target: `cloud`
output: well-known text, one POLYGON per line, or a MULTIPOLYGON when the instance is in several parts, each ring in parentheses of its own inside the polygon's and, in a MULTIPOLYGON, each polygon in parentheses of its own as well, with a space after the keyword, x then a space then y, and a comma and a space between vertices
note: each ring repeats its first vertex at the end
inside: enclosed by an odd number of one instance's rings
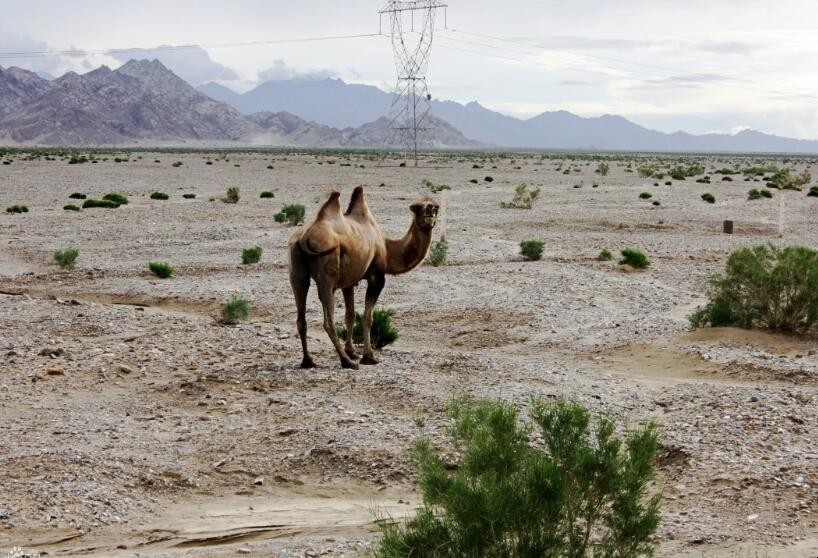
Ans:
POLYGON ((320 80, 337 77, 337 73, 329 69, 300 71, 287 65, 283 60, 275 60, 272 67, 258 73, 259 80, 263 82, 272 81, 299 80, 320 80))
MULTIPOLYGON (((4 53, 0 58, 0 66, 6 67, 15 66, 30 70, 42 75, 51 76, 60 74, 64 65, 62 57, 53 55, 47 56, 23 56, 15 57, 4 53)), ((0 31, 0 52, 5 53, 31 53, 47 51, 49 47, 47 43, 29 37, 6 31, 0 31)))
POLYGON ((599 83, 592 82, 588 81, 578 80, 561 80, 563 81, 558 81, 555 85, 559 87, 563 87, 588 86, 598 87, 599 83))
POLYGON ((169 50, 167 46, 161 46, 154 50, 148 49, 138 49, 112 54, 115 59, 124 63, 131 59, 150 58, 157 58, 167 67, 190 84, 195 86, 211 81, 230 81, 237 80, 239 76, 230 68, 214 61, 206 50, 198 46, 194 46, 169 50))

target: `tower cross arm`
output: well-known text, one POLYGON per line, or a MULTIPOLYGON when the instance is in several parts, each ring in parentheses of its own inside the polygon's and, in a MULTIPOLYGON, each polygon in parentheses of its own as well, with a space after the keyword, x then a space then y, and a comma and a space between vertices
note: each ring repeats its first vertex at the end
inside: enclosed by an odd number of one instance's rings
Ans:
POLYGON ((406 1, 396 0, 392 0, 385 5, 384 8, 379 11, 380 14, 401 12, 408 11, 426 10, 440 8, 446 8, 448 5, 438 0, 410 0, 406 1))

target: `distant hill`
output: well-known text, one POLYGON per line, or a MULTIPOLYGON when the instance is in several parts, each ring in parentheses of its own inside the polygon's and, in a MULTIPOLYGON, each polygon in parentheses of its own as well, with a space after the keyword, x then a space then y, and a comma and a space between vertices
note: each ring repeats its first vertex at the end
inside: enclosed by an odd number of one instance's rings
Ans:
MULTIPOLYGON (((340 129, 310 121, 282 111, 244 115, 228 103, 216 100, 192 87, 156 60, 132 60, 115 70, 104 66, 83 75, 70 72, 51 82, 33 73, 18 68, 0 69, 0 144, 80 146, 175 145, 261 145, 317 147, 384 147, 388 141, 387 124, 380 114, 361 126, 340 129)), ((467 139, 447 123, 437 120, 426 145, 430 147, 477 147, 478 143, 467 139)), ((219 91, 223 97, 230 90, 219 91)))
MULTIPOLYGON (((465 136, 484 144, 514 148, 625 150, 644 151, 692 151, 818 153, 818 141, 792 139, 747 130, 734 135, 724 134, 695 135, 683 132, 669 134, 642 127, 620 116, 608 115, 592 118, 584 118, 565 111, 546 112, 529 119, 520 119, 497 113, 473 101, 465 105, 452 101, 432 101, 433 115, 446 122, 465 136)), ((230 104, 245 113, 261 111, 289 112, 321 124, 340 127, 357 127, 387 114, 392 100, 392 95, 372 86, 348 84, 339 79, 291 80, 267 82, 244 94, 238 94, 223 86, 211 83, 199 88, 213 98, 230 104)))

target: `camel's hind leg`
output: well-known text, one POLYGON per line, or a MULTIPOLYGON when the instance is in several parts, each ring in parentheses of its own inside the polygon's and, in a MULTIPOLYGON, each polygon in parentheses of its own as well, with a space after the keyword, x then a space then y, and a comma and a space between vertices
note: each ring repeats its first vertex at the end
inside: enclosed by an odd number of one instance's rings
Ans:
POLYGON ((297 328, 300 338, 302 346, 303 358, 301 364, 301 368, 314 368, 315 364, 308 351, 307 342, 307 332, 306 309, 307 296, 310 286, 310 276, 308 264, 300 249, 296 246, 291 248, 290 257, 290 280, 297 308, 297 328))
POLYGON ((376 304, 380 294, 385 284, 385 276, 374 276, 368 283, 366 294, 363 327, 364 355, 360 363, 366 365, 375 365, 380 362, 374 357, 374 352, 371 345, 370 334, 373 321, 373 310, 376 304))
POLYGON ((334 317, 335 303, 335 296, 333 287, 329 285, 323 284, 320 280, 316 280, 317 286, 324 313, 324 327, 340 358, 342 367, 347 368, 358 369, 358 364, 349 358, 345 351, 337 334, 334 317))
POLYGON ((347 335, 344 347, 347 355, 352 359, 357 359, 361 357, 355 351, 353 343, 353 332, 356 318, 354 306, 354 298, 355 286, 343 289, 343 293, 345 305, 345 323, 347 335))

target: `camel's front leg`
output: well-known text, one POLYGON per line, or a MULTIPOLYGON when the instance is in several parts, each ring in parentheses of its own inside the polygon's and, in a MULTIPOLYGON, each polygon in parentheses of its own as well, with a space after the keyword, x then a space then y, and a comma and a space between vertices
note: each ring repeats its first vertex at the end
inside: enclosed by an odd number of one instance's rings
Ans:
POLYGON ((348 357, 352 359, 357 359, 361 357, 355 351, 353 343, 353 332, 355 323, 354 294, 355 286, 343 289, 343 293, 345 305, 345 323, 347 334, 344 348, 348 357))
POLYGON ((364 354, 360 364, 371 365, 375 365, 380 362, 376 359, 371 345, 370 334, 373 321, 372 313, 380 294, 384 287, 385 283, 385 276, 379 275, 368 281, 368 285, 366 295, 363 328, 364 354))
POLYGON ((323 306, 324 316, 324 328, 336 349, 341 361, 342 367, 347 368, 358 369, 358 364, 349 358, 345 352, 337 333, 334 318, 335 302, 334 289, 330 286, 318 285, 319 297, 323 306))

